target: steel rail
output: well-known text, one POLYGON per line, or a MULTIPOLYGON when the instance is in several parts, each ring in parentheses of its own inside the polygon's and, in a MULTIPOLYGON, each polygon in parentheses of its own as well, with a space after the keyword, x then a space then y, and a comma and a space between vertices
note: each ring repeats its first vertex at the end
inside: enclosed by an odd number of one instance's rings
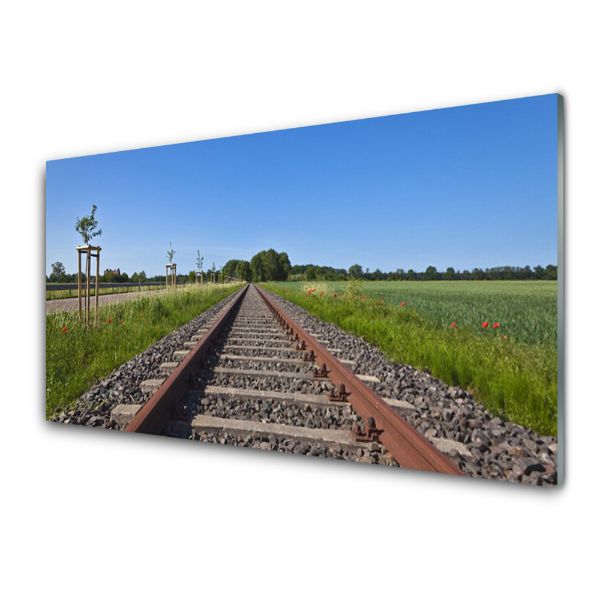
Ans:
POLYGON ((209 330, 161 386, 158 390, 143 406, 124 431, 154 434, 160 434, 169 419, 171 408, 174 404, 187 390, 189 377, 197 370, 200 360, 208 354, 211 345, 228 322, 241 302, 248 289, 248 283, 242 290, 238 292, 238 296, 228 309, 209 330))
POLYGON ((297 335, 299 341, 306 343, 306 352, 314 351, 315 361, 321 368, 326 367, 329 380, 338 388, 343 383, 349 395, 348 400, 360 416, 367 422, 373 418, 381 441, 401 467, 459 475, 464 475, 457 465, 447 458, 382 399, 309 334, 282 309, 273 302, 261 288, 252 284, 281 322, 291 328, 293 336, 297 335))

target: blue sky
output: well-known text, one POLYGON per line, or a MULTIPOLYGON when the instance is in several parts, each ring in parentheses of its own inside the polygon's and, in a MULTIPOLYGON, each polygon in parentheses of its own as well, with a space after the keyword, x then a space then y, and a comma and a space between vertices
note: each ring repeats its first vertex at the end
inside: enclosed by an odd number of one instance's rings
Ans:
POLYGON ((271 248, 288 253, 292 264, 316 264, 347 268, 355 262, 371 270, 424 269, 431 264, 444 271, 449 266, 462 270, 476 267, 544 265, 557 263, 557 95, 542 96, 128 151, 46 162, 46 273, 50 275, 52 262, 61 261, 69 274, 76 271, 76 246, 82 242, 74 227, 76 218, 90 213, 93 203, 98 206, 96 216, 104 233, 93 241, 102 247, 101 268, 118 268, 129 274, 144 269, 147 275, 163 274, 167 251, 172 241, 179 274, 195 269, 197 248, 204 257, 204 267, 221 266, 230 258, 249 259, 258 251, 271 248))

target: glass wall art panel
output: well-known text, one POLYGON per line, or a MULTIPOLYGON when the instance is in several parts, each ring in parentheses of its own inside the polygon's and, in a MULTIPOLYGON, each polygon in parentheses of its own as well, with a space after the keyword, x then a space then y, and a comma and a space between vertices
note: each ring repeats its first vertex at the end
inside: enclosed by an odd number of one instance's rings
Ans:
POLYGON ((207 459, 206 442, 271 452, 294 467, 297 455, 354 462, 358 479, 362 469, 387 468, 389 476, 400 477, 409 469, 462 477, 556 488, 563 481, 563 98, 558 94, 539 96, 51 161, 46 166, 46 419, 52 427, 77 426, 181 438, 181 444, 196 444, 199 461, 207 459))

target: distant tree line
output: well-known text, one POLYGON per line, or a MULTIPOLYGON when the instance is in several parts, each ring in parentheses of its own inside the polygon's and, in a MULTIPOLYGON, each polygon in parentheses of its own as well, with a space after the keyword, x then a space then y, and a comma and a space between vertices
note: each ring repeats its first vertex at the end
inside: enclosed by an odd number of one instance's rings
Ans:
POLYGON ((426 267, 425 271, 405 270, 401 268, 388 272, 383 272, 379 269, 370 271, 357 264, 351 266, 348 270, 320 266, 312 265, 294 265, 290 272, 290 279, 297 280, 335 280, 360 279, 368 281, 392 281, 396 280, 417 281, 458 280, 557 280, 557 265, 519 267, 510 266, 486 268, 476 268, 472 270, 456 270, 452 267, 448 267, 445 271, 439 271, 433 266, 426 267))
MULTIPOLYGON (((248 261, 240 259, 230 259, 220 270, 214 266, 206 273, 202 270, 203 278, 214 273, 218 281, 220 275, 246 281, 324 280, 333 281, 337 280, 358 279, 369 281, 398 281, 481 280, 557 280, 557 265, 516 267, 508 266, 466 270, 455 270, 452 266, 443 271, 438 271, 436 267, 430 266, 423 271, 405 270, 401 268, 388 272, 383 272, 379 269, 372 271, 356 264, 347 269, 309 264, 292 266, 287 253, 270 250, 259 252, 248 261)), ((129 277, 127 273, 101 275, 98 282, 130 282, 134 283, 149 282, 161 283, 166 278, 164 274, 147 277, 144 270, 129 277)), ((58 262, 52 265, 52 272, 45 280, 50 283, 64 283, 77 282, 77 274, 66 274, 63 264, 58 262)), ((182 283, 196 281, 196 271, 190 271, 189 275, 178 275, 177 280, 182 283)))

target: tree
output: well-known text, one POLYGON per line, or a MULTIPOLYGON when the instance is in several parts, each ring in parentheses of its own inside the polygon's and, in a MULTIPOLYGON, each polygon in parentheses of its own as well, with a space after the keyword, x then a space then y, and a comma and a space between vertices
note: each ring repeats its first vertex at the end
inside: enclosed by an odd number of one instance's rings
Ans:
POLYGON ((99 236, 102 234, 102 230, 94 231, 99 224, 95 218, 95 213, 98 207, 94 204, 90 215, 77 219, 75 226, 76 231, 82 236, 84 245, 88 245, 94 236, 99 236))
POLYGON ((291 271, 291 265, 287 253, 278 253, 273 248, 267 251, 261 251, 252 257, 250 262, 250 266, 252 273, 252 280, 257 281, 282 281, 287 280, 288 276, 291 271))
POLYGON ((54 280, 58 281, 66 275, 64 266, 63 266, 62 262, 57 261, 51 265, 52 269, 51 278, 54 280))
POLYGON ((279 255, 274 249, 270 249, 264 254, 263 261, 265 268, 267 280, 272 281, 285 280, 286 277, 286 273, 280 260, 279 255))
MULTIPOLYGON (((197 272, 201 274, 201 283, 202 281, 202 277, 203 263, 204 257, 202 257, 201 258, 199 249, 198 248, 197 255, 196 265, 197 267, 197 272)), ((197 278, 196 276, 196 280, 197 282, 197 278)))
POLYGON ((557 266, 553 265, 547 265, 546 268, 546 274, 545 278, 551 280, 556 280, 557 278, 557 266))
POLYGON ((455 278, 456 273, 454 268, 452 267, 448 267, 444 275, 444 279, 449 280, 451 280, 455 278))
POLYGON ((190 271, 188 277, 188 281, 189 283, 193 283, 196 279, 196 274, 194 270, 190 271))
POLYGON ((425 272, 425 279, 428 280, 433 280, 437 278, 437 271, 436 267, 432 266, 428 266, 425 272))
POLYGON ((238 278, 244 281, 249 281, 251 277, 251 273, 250 262, 243 260, 238 262, 236 269, 236 274, 238 278))
POLYGON ((316 269, 315 267, 311 265, 306 270, 306 279, 310 281, 312 280, 316 280, 317 275, 316 274, 316 269))
POLYGON ((280 252, 282 253, 279 253, 279 261, 282 268, 285 273, 285 279, 287 280, 288 277, 291 271, 291 263, 288 254, 284 252, 280 252))
POLYGON ((234 277, 238 276, 237 271, 238 266, 241 261, 238 259, 231 259, 224 265, 222 271, 224 276, 230 277, 234 277))
POLYGON ((350 267, 348 271, 350 277, 354 279, 359 279, 363 278, 363 270, 361 265, 355 264, 350 267))
POLYGON ((170 241, 170 250, 167 251, 167 256, 168 264, 172 264, 173 262, 173 258, 176 251, 172 249, 172 245, 170 241))

